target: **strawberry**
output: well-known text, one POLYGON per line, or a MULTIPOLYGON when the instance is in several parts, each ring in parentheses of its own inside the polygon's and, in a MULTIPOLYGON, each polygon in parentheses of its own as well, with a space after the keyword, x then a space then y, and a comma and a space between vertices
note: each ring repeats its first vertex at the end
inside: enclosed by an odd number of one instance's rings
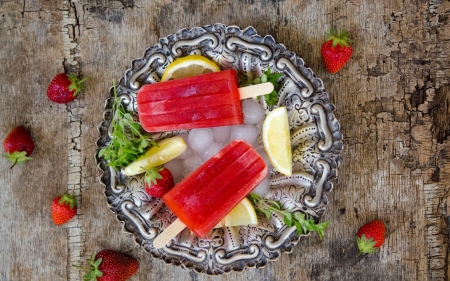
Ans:
POLYGON ((65 223, 71 219, 76 215, 77 211, 76 200, 73 195, 66 194, 57 197, 52 200, 51 208, 52 218, 56 225, 61 225, 65 223))
POLYGON ((380 220, 373 220, 363 225, 358 231, 356 237, 357 244, 360 251, 358 255, 362 253, 371 253, 377 250, 383 245, 385 238, 385 227, 384 223, 380 220))
POLYGON ((171 172, 166 168, 158 167, 160 168, 153 168, 146 171, 144 187, 145 192, 149 195, 153 197, 161 198, 170 190, 175 186, 174 180, 171 172))
POLYGON ((111 281, 123 281, 127 280, 134 275, 138 268, 138 264, 137 260, 130 256, 120 252, 113 250, 108 249, 104 249, 99 252, 95 255, 93 254, 89 260, 90 264, 90 268, 84 268, 75 266, 80 269, 89 271, 89 273, 83 276, 83 280, 111 281))
POLYGON ((54 102, 64 104, 74 100, 80 91, 85 88, 84 82, 87 78, 80 80, 73 74, 59 73, 52 80, 50 84, 47 89, 47 95, 50 100, 54 102))
POLYGON ((4 150, 7 154, 4 157, 14 162, 11 168, 18 163, 22 163, 33 158, 27 157, 33 152, 34 148, 34 143, 30 135, 26 129, 22 126, 18 126, 14 128, 7 136, 4 141, 3 146, 4 150))
POLYGON ((333 74, 339 71, 347 62, 350 58, 352 54, 352 47, 349 43, 354 41, 348 38, 350 34, 347 31, 338 29, 337 34, 333 32, 333 28, 330 28, 330 33, 327 38, 325 44, 324 42, 322 46, 321 51, 322 58, 328 71, 333 74))

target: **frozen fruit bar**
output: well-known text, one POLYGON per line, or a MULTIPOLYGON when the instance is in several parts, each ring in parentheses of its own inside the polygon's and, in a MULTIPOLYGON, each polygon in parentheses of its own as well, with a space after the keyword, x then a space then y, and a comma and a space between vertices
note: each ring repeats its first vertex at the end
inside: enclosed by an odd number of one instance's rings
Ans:
POLYGON ((240 100, 248 97, 270 93, 273 89, 273 85, 269 83, 246 87, 238 89, 237 79, 235 70, 225 70, 222 71, 157 83, 144 85, 139 91, 137 95, 137 103, 140 123, 145 130, 149 132, 159 132, 164 131, 186 129, 232 125, 243 123, 243 116, 240 100))
POLYGON ((142 87, 138 93, 137 98, 138 109, 140 122, 145 130, 152 132, 217 126, 239 124, 243 123, 243 117, 237 83, 236 74, 235 70, 227 70, 218 72, 152 84, 147 84, 142 87))
POLYGON ((170 208, 180 221, 199 237, 203 237, 219 223, 221 219, 227 215, 231 210, 235 206, 245 198, 268 174, 268 170, 265 163, 256 150, 243 140, 235 140, 206 162, 177 185, 162 198, 165 204, 170 208))

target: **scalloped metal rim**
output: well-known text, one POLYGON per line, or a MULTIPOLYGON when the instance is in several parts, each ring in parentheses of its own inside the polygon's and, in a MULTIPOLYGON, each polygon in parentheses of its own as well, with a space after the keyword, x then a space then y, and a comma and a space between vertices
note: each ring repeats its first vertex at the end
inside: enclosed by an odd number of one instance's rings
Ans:
MULTIPOLYGON (((302 59, 292 52, 288 51, 283 44, 276 43, 275 39, 270 35, 263 37, 257 34, 254 28, 250 26, 242 30, 236 26, 227 26, 218 23, 199 27, 194 27, 190 29, 182 29, 177 32, 160 39, 158 44, 145 50, 143 57, 132 60, 131 67, 125 71, 118 86, 132 93, 135 89, 137 80, 142 80, 142 75, 146 76, 144 83, 153 81, 155 73, 147 73, 141 64, 145 62, 148 66, 163 59, 156 57, 151 62, 147 59, 155 48, 172 44, 172 50, 164 49, 168 52, 172 51, 172 54, 165 54, 169 57, 174 54, 179 56, 183 53, 178 53, 178 46, 173 47, 182 38, 194 38, 206 34, 212 30, 222 32, 233 32, 240 35, 228 47, 237 49, 241 43, 255 49, 250 51, 259 56, 261 61, 271 56, 266 52, 279 52, 283 54, 275 67, 295 67, 301 75, 288 73, 293 79, 298 78, 297 82, 306 84, 300 95, 304 98, 314 97, 318 92, 321 103, 313 109, 309 108, 309 115, 316 114, 321 118, 325 118, 326 122, 322 119, 322 131, 326 131, 327 127, 332 127, 328 133, 332 138, 332 142, 327 144, 332 146, 331 157, 331 161, 323 160, 322 165, 330 165, 329 172, 323 180, 324 188, 319 199, 323 206, 318 212, 310 215, 314 218, 319 219, 325 209, 327 202, 326 193, 330 192, 333 187, 332 183, 337 177, 337 169, 340 164, 340 153, 342 149, 342 136, 339 130, 339 124, 333 114, 334 106, 328 103, 328 95, 325 91, 321 80, 315 76, 310 68, 306 68, 302 59), (136 75, 135 68, 139 68, 140 74, 136 75), (314 88, 314 93, 308 92, 309 88, 314 88), (239 41, 240 37, 246 40, 239 41)), ((153 257, 162 259, 166 263, 193 270, 199 273, 205 273, 209 275, 215 275, 236 271, 241 272, 247 268, 254 268, 265 267, 269 261, 274 261, 278 259, 281 253, 290 253, 295 245, 300 241, 300 236, 291 231, 286 237, 281 247, 276 249, 274 256, 252 262, 246 262, 244 266, 225 266, 214 269, 202 268, 189 260, 178 260, 172 256, 165 256, 162 250, 156 251, 139 236, 134 225, 125 219, 123 214, 117 212, 117 207, 108 199, 108 180, 111 181, 111 174, 104 161, 97 156, 102 143, 106 143, 108 138, 107 130, 109 126, 108 115, 108 106, 113 88, 110 88, 110 95, 106 101, 103 119, 97 128, 101 136, 96 143, 98 148, 95 158, 98 167, 102 172, 100 182, 104 187, 104 194, 111 212, 115 213, 117 220, 121 222, 123 231, 133 235, 135 242, 146 251, 151 253, 153 257)), ((304 203, 308 202, 304 194, 304 203)), ((312 199, 317 199, 318 195, 314 198, 308 194, 312 199)), ((327 145, 325 140, 321 145, 327 145)), ((296 112, 295 114, 302 115, 296 112)))

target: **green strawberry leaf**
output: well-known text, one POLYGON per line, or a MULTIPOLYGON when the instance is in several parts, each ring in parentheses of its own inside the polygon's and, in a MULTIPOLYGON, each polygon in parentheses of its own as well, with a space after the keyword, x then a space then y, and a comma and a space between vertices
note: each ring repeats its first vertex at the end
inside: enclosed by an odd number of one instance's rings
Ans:
POLYGON ((21 164, 25 162, 26 161, 33 159, 33 158, 26 156, 27 152, 25 151, 15 151, 15 152, 4 155, 2 156, 5 158, 15 163, 9 168, 11 169, 17 164, 21 164))
POLYGON ((86 77, 80 80, 76 75, 72 74, 67 74, 67 76, 69 80, 71 83, 68 88, 70 90, 74 90, 73 96, 77 96, 77 95, 81 90, 85 89, 85 85, 84 82, 89 78, 87 77, 86 77))
POLYGON ((353 40, 349 38, 350 34, 348 31, 339 29, 335 33, 332 27, 330 27, 330 31, 327 35, 327 37, 326 41, 328 41, 332 40, 332 46, 333 48, 337 46, 338 45, 342 47, 350 47, 350 43, 354 42, 353 41, 353 40))
POLYGON ((374 252, 378 250, 378 249, 379 248, 375 247, 376 243, 376 241, 372 238, 367 239, 367 238, 364 233, 361 237, 356 236, 356 239, 357 245, 360 251, 358 254, 358 256, 362 254, 363 253, 367 253, 369 254, 374 252))
POLYGON ((76 200, 74 196, 70 194, 64 194, 60 199, 58 202, 58 204, 63 205, 67 205, 72 210, 74 209, 76 202, 76 200))
POLYGON ((140 167, 145 170, 144 182, 149 186, 151 186, 152 182, 154 184, 156 184, 158 179, 162 179, 162 177, 159 172, 163 170, 163 167, 161 166, 157 166, 159 167, 155 167, 148 169, 143 168, 145 167, 140 167))

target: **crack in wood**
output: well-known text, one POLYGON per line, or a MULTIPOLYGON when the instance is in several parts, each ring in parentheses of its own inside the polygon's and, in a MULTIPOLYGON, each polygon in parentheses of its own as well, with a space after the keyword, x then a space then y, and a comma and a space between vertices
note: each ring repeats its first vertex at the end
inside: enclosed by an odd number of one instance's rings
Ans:
MULTIPOLYGON (((69 128, 68 133, 68 180, 67 184, 68 192, 74 195, 78 203, 79 210, 82 210, 82 172, 83 174, 81 159, 82 161, 81 153, 82 119, 81 121, 82 116, 78 116, 78 120, 73 120, 74 115, 69 110, 68 117, 69 128)), ((82 216, 78 215, 68 223, 68 258, 67 262, 68 274, 68 280, 79 280, 79 275, 80 273, 78 269, 72 267, 73 264, 81 264, 82 254, 84 250, 83 231, 81 227, 81 220, 82 216)))
POLYGON ((134 2, 136 1, 132 0, 119 0, 119 2, 121 2, 123 6, 123 8, 133 8, 135 4, 134 2))
POLYGON ((80 47, 78 41, 80 24, 78 16, 76 4, 71 1, 64 1, 62 6, 66 7, 61 11, 63 15, 62 26, 63 44, 64 56, 64 60, 63 65, 66 73, 71 73, 80 74, 81 70, 81 54, 80 47))
POLYGON ((427 94, 426 92, 427 88, 425 83, 422 87, 420 87, 417 85, 416 84, 416 89, 411 94, 411 104, 412 108, 418 109, 420 105, 424 104, 424 103, 427 99, 427 94))
MULTIPOLYGON (((406 102, 404 110, 408 116, 411 129, 411 135, 422 136, 411 140, 411 144, 409 154, 412 159, 406 159, 407 163, 416 160, 418 167, 425 172, 422 177, 424 181, 423 186, 424 205, 425 231, 426 246, 428 261, 427 276, 432 280, 448 280, 448 251, 449 231, 442 231, 450 228, 444 217, 443 203, 448 196, 444 182, 446 176, 444 168, 446 164, 440 163, 436 158, 445 159, 439 156, 443 148, 440 144, 450 136, 450 112, 447 106, 450 100, 450 96, 448 88, 448 77, 443 72, 439 73, 434 69, 449 69, 443 64, 449 60, 432 51, 438 47, 443 48, 443 46, 436 46, 436 39, 431 36, 439 37, 445 34, 442 22, 448 21, 440 8, 443 1, 437 0, 430 0, 424 5, 428 5, 428 13, 420 15, 413 12, 414 7, 408 12, 399 14, 392 12, 391 18, 393 22, 397 21, 397 17, 413 22, 419 27, 409 33, 393 23, 392 33, 397 31, 402 40, 398 43, 396 64, 400 78, 399 91, 405 93, 406 102), (421 34, 413 32, 422 28, 427 29, 431 38, 422 38, 421 34), (431 118, 432 126, 423 126, 425 120, 429 121, 431 118), (423 150, 429 151, 429 156, 425 156, 423 150), (427 130, 432 131, 428 138, 427 137, 427 130), (438 12, 440 18, 436 18, 438 12)), ((442 41, 438 41, 440 45, 449 44, 442 41)), ((393 52, 390 57, 395 57, 393 52)), ((421 276, 418 272, 416 276, 421 276)))
POLYGON ((442 144, 450 135, 450 85, 446 84, 436 90, 435 96, 430 106, 430 113, 432 117, 433 125, 432 129, 433 137, 436 138, 438 143, 442 144))
MULTIPOLYGON (((82 210, 82 193, 83 183, 82 176, 83 172, 82 167, 81 145, 82 133, 82 120, 85 106, 75 101, 67 106, 68 121, 69 126, 67 139, 68 143, 68 179, 67 186, 68 192, 72 194, 76 197, 78 204, 78 209, 82 210)), ((63 65, 66 73, 76 73, 78 76, 81 72, 81 50, 77 40, 80 35, 80 22, 75 1, 63 1, 63 5, 64 9, 61 11, 63 15, 62 26, 61 25, 63 38, 64 58, 63 65)), ((81 263, 85 247, 84 237, 81 222, 83 217, 79 214, 68 223, 68 241, 67 276, 68 280, 80 280, 81 276, 80 270, 76 269, 72 265, 81 263)))

